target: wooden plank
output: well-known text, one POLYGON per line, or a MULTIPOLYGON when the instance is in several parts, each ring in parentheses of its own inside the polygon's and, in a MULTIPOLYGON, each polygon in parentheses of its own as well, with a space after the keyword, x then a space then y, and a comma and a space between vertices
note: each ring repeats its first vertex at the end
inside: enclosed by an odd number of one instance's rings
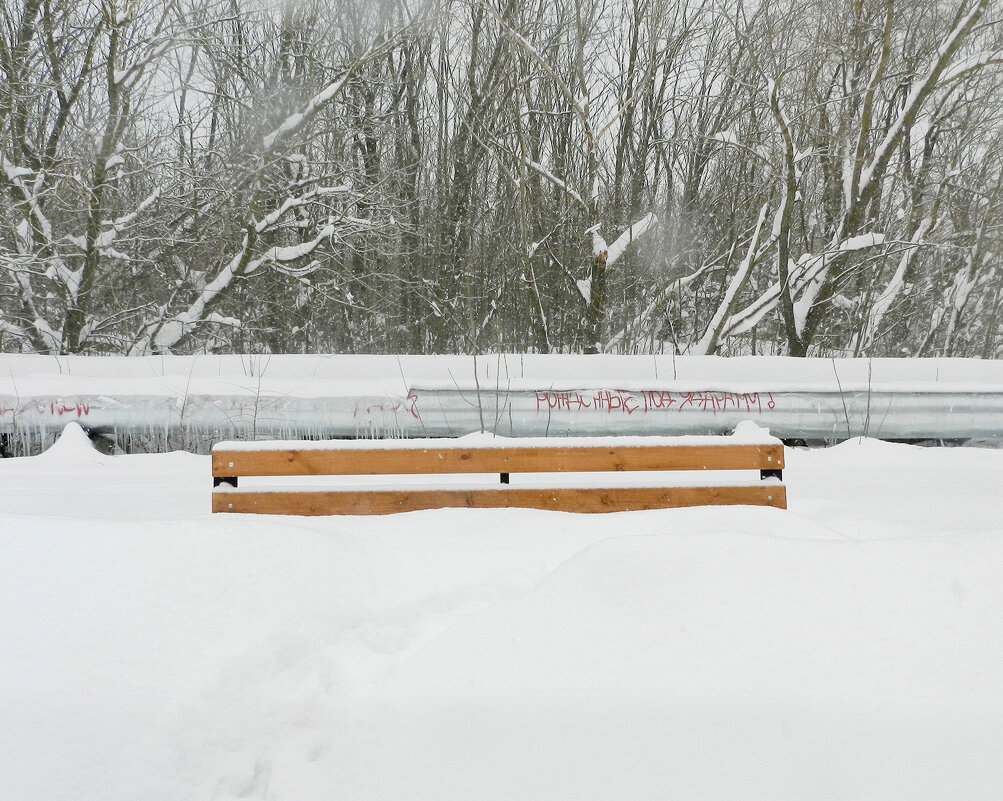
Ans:
POLYGON ((396 474, 585 472, 657 470, 783 469, 783 445, 769 445, 582 447, 535 447, 411 449, 372 449, 213 451, 212 458, 213 476, 276 476, 396 474))
POLYGON ((218 492, 213 494, 213 512, 221 512, 297 515, 372 515, 450 507, 483 508, 528 508, 585 513, 630 511, 703 505, 758 505, 787 509, 786 486, 771 482, 758 485, 711 487, 633 488, 629 487, 536 489, 512 488, 493 490, 337 491, 313 492, 218 492))

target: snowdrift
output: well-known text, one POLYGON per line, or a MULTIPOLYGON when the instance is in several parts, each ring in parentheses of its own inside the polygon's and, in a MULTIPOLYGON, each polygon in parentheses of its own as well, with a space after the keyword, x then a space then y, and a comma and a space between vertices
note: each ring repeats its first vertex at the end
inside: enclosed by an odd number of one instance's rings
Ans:
POLYGON ((78 430, 41 457, 0 460, 0 734, 5 798, 176 801, 180 799, 588 799, 996 799, 1003 784, 1003 616, 1003 451, 925 449, 858 439, 825 451, 788 451, 790 510, 709 508, 592 516, 517 510, 443 510, 380 518, 238 518, 210 516, 208 458, 186 454, 110 457, 94 452, 78 430))

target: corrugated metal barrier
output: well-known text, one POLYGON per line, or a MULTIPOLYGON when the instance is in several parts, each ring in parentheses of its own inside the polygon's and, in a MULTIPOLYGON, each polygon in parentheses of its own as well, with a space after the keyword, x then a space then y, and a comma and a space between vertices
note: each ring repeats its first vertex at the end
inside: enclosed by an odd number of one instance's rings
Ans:
POLYGON ((742 420, 752 420, 784 440, 835 441, 860 436, 902 440, 1003 439, 1003 383, 996 381, 1001 365, 967 360, 861 361, 753 359, 673 360, 674 379, 644 377, 639 365, 651 366, 651 357, 602 357, 597 361, 583 361, 583 357, 528 357, 520 375, 501 374, 483 359, 464 374, 469 357, 364 357, 281 357, 272 379, 227 376, 232 362, 193 361, 194 357, 173 357, 177 363, 164 363, 162 376, 145 375, 153 363, 77 358, 58 374, 39 373, 40 357, 0 357, 11 377, 0 376, 0 444, 7 455, 34 453, 49 444, 70 420, 132 452, 183 449, 205 452, 220 439, 265 439, 458 436, 483 429, 507 436, 668 435, 728 433, 742 420), (942 374, 955 377, 950 383, 928 380, 942 374), (895 380, 873 380, 881 371, 895 380))

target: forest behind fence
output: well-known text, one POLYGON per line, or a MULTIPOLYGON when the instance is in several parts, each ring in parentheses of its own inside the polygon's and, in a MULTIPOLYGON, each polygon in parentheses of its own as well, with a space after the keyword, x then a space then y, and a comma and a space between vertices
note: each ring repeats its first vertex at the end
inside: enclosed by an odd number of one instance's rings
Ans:
POLYGON ((11 0, 0 12, 0 351, 48 353, 346 352, 423 353, 496 351, 1003 357, 1003 27, 999 0, 300 0, 11 0))

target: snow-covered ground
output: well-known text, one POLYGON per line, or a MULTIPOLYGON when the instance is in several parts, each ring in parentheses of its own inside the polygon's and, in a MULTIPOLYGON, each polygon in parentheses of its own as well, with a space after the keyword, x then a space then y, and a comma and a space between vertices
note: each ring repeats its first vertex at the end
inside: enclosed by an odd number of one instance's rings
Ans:
POLYGON ((917 448, 858 439, 827 450, 787 452, 788 509, 702 508, 590 516, 520 510, 441 510, 378 518, 263 518, 209 514, 209 459, 185 454, 103 457, 76 430, 39 458, 0 460, 0 798, 15 801, 244 799, 339 800, 720 799, 724 801, 830 799, 1000 799, 1003 782, 1003 450, 917 448))

